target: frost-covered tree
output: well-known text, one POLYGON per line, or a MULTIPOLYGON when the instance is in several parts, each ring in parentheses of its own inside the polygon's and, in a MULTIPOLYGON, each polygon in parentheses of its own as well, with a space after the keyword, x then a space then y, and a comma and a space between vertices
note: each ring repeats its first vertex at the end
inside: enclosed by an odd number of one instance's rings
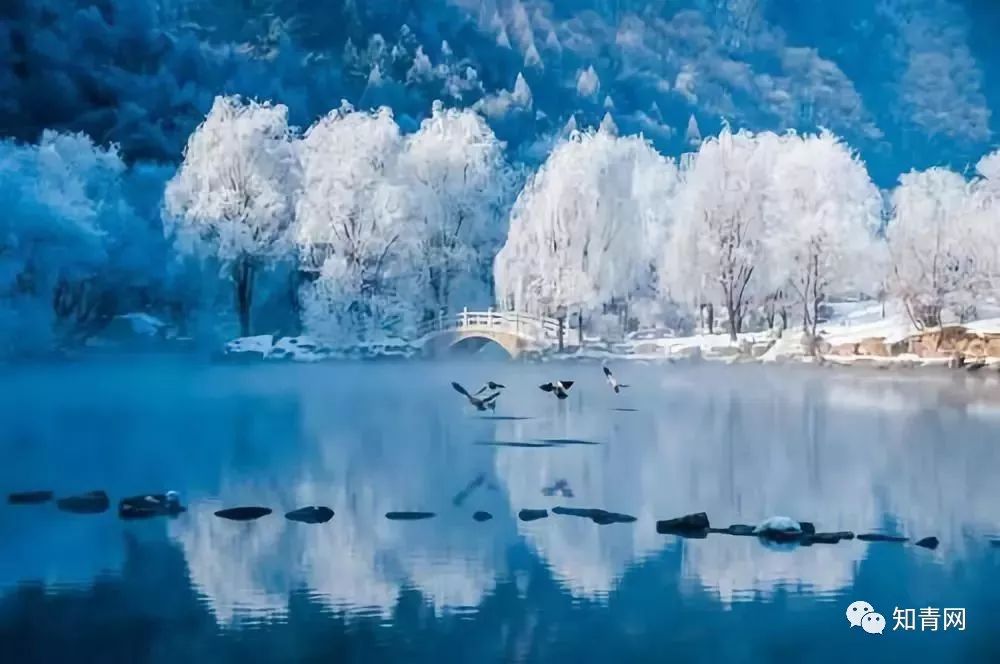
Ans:
POLYGON ((514 174, 505 158, 503 147, 481 116, 469 110, 446 109, 439 103, 435 103, 432 116, 422 122, 419 131, 407 138, 404 152, 400 158, 400 168, 408 181, 409 193, 421 227, 419 231, 420 252, 426 268, 427 308, 434 313, 453 305, 455 290, 462 290, 460 303, 490 298, 489 268, 496 249, 502 241, 505 228, 503 223, 513 191, 514 174))
POLYGON ((766 272, 774 293, 784 292, 792 296, 802 315, 803 329, 815 337, 820 307, 829 295, 848 292, 874 293, 883 274, 882 243, 875 238, 880 220, 881 200, 879 192, 872 182, 864 164, 847 146, 830 133, 824 132, 818 135, 801 137, 792 135, 783 139, 771 172, 772 178, 764 208, 767 222, 766 244, 766 272))
POLYGON ((600 131, 573 134, 558 144, 544 164, 523 189, 513 207, 508 239, 496 258, 494 271, 498 298, 501 306, 540 315, 554 315, 559 308, 592 313, 617 299, 625 299, 651 281, 652 248, 662 241, 671 211, 669 201, 676 182, 676 166, 639 137, 619 137, 600 131))
POLYGON ((685 155, 681 162, 680 180, 674 205, 675 223, 669 239, 662 250, 661 289, 674 300, 696 306, 721 301, 727 313, 730 337, 736 339, 748 309, 755 296, 761 297, 765 281, 755 275, 762 263, 764 249, 763 240, 766 231, 764 209, 774 159, 784 138, 770 133, 732 132, 726 126, 719 136, 704 140, 696 153, 685 155))
POLYGON ((383 108, 371 113, 356 111, 346 104, 312 125, 298 145, 303 176, 296 206, 297 222, 296 236, 302 268, 312 273, 310 282, 303 287, 304 322, 311 333, 327 338, 366 338, 404 323, 418 308, 416 285, 421 261, 417 253, 418 228, 414 220, 405 179, 401 176, 397 161, 404 142, 389 109, 383 108))
POLYGON ((123 193, 122 181, 126 168, 115 148, 99 148, 85 135, 45 132, 37 145, 20 145, 10 141, 0 142, 0 203, 5 211, 0 217, 0 355, 46 350, 52 343, 72 340, 88 334, 114 313, 116 290, 125 290, 126 284, 113 283, 112 275, 134 275, 138 272, 153 273, 158 269, 154 256, 130 256, 130 241, 138 236, 138 220, 123 193))
POLYGON ((978 298, 991 292, 996 279, 998 264, 996 220, 983 205, 987 198, 975 195, 972 185, 960 175, 944 168, 933 168, 926 171, 905 173, 892 195, 892 216, 886 232, 891 259, 890 291, 902 301, 915 325, 921 328, 940 325, 943 312, 948 311, 963 317, 974 307, 978 298))
POLYGON ((184 159, 176 174, 166 186, 164 207, 168 229, 182 252, 217 259, 234 284, 236 305, 241 334, 248 335, 251 329, 251 312, 256 272, 277 259, 287 257, 292 249, 293 195, 296 186, 297 168, 284 106, 219 96, 206 117, 190 137, 184 152, 184 159))

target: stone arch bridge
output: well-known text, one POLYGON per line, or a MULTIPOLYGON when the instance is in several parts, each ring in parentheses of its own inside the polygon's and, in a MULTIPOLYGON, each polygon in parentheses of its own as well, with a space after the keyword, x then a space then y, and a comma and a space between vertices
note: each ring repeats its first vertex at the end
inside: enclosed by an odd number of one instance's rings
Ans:
POLYGON ((479 347, 489 343, 495 343, 504 349, 510 357, 515 358, 525 351, 545 349, 558 346, 560 323, 557 319, 516 312, 499 312, 491 308, 485 311, 469 311, 465 309, 461 312, 442 316, 422 323, 418 328, 414 345, 422 348, 426 355, 439 354, 460 345, 479 347))

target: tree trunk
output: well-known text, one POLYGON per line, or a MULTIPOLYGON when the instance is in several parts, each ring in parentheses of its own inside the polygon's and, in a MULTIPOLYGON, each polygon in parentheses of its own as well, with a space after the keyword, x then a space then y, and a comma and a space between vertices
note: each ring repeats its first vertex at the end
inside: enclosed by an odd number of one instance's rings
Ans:
POLYGON ((241 336, 249 336, 251 332, 251 311, 253 295, 253 285, 255 273, 252 261, 249 257, 241 256, 235 263, 233 269, 233 276, 236 294, 236 306, 241 336))
POLYGON ((738 340, 739 324, 739 314, 731 295, 727 294, 726 306, 729 319, 729 324, 730 340, 735 343, 738 340))
POLYGON ((703 329, 707 328, 709 334, 714 334, 714 305, 710 303, 701 305, 702 325, 703 329))

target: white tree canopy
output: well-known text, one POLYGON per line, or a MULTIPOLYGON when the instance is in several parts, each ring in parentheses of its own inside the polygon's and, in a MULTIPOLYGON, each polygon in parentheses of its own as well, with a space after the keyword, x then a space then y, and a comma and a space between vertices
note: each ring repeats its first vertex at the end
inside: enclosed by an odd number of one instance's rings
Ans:
POLYGON ((164 201, 168 230, 176 236, 181 249, 188 252, 213 255, 226 263, 242 258, 263 260, 286 254, 292 248, 289 232, 293 218, 293 197, 296 170, 285 106, 220 96, 216 98, 206 118, 192 134, 184 151, 184 159, 176 175, 167 184, 164 201))
POLYGON ((892 216, 886 233, 892 264, 890 284, 893 292, 905 305, 917 326, 940 325, 942 313, 949 312, 963 318, 983 295, 992 294, 998 272, 997 223, 986 206, 988 198, 977 195, 973 187, 961 175, 942 168, 933 168, 926 171, 904 174, 892 195, 892 216))
POLYGON ((446 109, 437 102, 431 116, 422 122, 419 131, 408 137, 399 163, 420 228, 418 234, 421 254, 426 268, 427 306, 434 310, 490 297, 489 266, 506 230, 504 222, 515 183, 514 173, 506 161, 503 146, 480 115, 470 110, 446 109), (458 286, 467 287, 460 302, 453 302, 458 286))
POLYGON ((728 313, 731 337, 735 339, 750 303, 765 294, 765 280, 754 274, 761 268, 764 250, 763 241, 766 232, 764 208, 774 162, 784 137, 769 133, 755 134, 742 130, 734 134, 726 126, 720 134, 701 143, 697 152, 686 156, 681 160, 680 181, 674 203, 676 222, 661 255, 660 286, 667 297, 679 302, 695 305, 722 301, 728 313))
POLYGON ((413 218, 406 182, 397 163, 404 143, 397 125, 387 107, 371 112, 356 111, 346 104, 313 124, 298 145, 303 174, 296 207, 297 221, 296 235, 302 267, 315 273, 314 279, 302 288, 303 316, 307 331, 324 339, 337 340, 379 337, 386 330, 410 323, 418 308, 416 285, 420 282, 419 229, 413 218))
POLYGON ((575 134, 559 143, 537 173, 531 178, 513 206, 508 239, 496 258, 494 270, 498 300, 501 306, 540 315, 553 315, 559 307, 591 312, 617 298, 626 298, 649 280, 653 246, 669 222, 670 208, 668 203, 676 182, 676 166, 639 137, 619 137, 601 131, 575 134))
POLYGON ((773 180, 767 192, 765 211, 767 231, 765 238, 767 275, 773 291, 785 290, 799 304, 804 327, 815 335, 820 305, 828 295, 853 291, 874 293, 883 275, 884 263, 881 242, 874 237, 880 222, 881 200, 879 192, 872 182, 863 162, 832 134, 824 132, 818 135, 800 137, 793 134, 783 138, 772 170, 773 180))
POLYGON ((207 117, 189 138, 179 170, 166 186, 164 201, 165 227, 183 252, 217 259, 230 273, 236 289, 236 305, 242 335, 250 334, 250 314, 256 270, 270 261, 289 255, 292 250, 293 198, 296 187, 297 168, 284 106, 243 100, 238 97, 217 97, 207 117))

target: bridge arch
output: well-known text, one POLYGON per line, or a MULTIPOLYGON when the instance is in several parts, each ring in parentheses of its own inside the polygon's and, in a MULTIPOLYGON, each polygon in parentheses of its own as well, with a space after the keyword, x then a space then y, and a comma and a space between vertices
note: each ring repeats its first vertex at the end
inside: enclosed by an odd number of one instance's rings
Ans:
POLYGON ((435 355, 462 344, 477 343, 492 343, 501 347, 510 357, 515 358, 527 350, 539 350, 555 345, 558 339, 559 321, 516 312, 498 312, 490 309, 484 312, 472 312, 465 310, 459 313, 429 321, 420 329, 416 345, 421 346, 426 354, 435 355))

